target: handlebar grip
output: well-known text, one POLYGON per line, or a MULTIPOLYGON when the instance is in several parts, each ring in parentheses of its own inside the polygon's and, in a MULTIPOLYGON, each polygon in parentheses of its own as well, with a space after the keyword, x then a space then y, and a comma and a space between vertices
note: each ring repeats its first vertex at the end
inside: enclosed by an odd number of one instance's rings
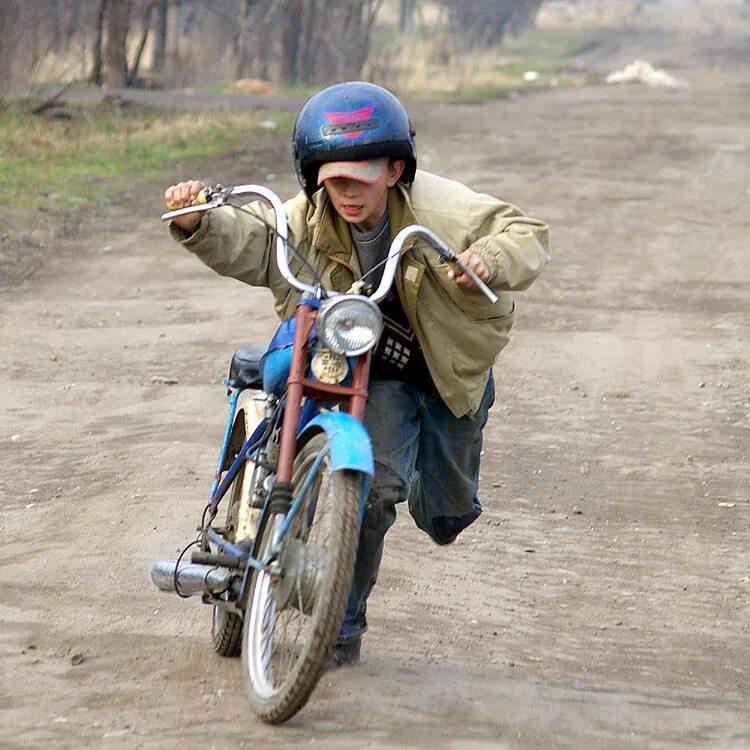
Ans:
MULTIPOLYGON (((195 201, 193 205, 204 204, 208 202, 208 199, 205 192, 205 188, 202 188, 197 195, 195 201)), ((166 202, 166 207, 168 211, 173 211, 178 209, 180 207, 178 205, 170 202, 166 202)))

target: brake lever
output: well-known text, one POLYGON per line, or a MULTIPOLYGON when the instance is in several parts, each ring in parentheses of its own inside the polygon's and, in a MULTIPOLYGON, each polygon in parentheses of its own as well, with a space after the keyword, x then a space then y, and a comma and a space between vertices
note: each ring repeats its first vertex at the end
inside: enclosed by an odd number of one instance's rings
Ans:
POLYGON ((443 254, 450 262, 454 264, 471 279, 474 284, 489 300, 493 304, 498 301, 498 297, 475 272, 464 263, 456 253, 451 250, 447 252, 443 249, 443 254))

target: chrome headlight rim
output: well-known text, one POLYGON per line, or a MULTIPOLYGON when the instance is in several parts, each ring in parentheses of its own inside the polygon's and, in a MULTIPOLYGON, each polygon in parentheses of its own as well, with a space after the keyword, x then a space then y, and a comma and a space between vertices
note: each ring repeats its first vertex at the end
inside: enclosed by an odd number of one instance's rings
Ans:
POLYGON ((324 301, 318 310, 316 327, 318 336, 321 342, 335 353, 347 356, 358 356, 375 347, 383 328, 383 320, 382 313, 377 304, 367 297, 355 294, 339 294, 324 301), (342 305, 345 307, 353 304, 367 306, 375 315, 376 324, 373 330, 373 334, 365 344, 359 347, 344 349, 326 335, 326 323, 331 313, 338 310, 342 305))

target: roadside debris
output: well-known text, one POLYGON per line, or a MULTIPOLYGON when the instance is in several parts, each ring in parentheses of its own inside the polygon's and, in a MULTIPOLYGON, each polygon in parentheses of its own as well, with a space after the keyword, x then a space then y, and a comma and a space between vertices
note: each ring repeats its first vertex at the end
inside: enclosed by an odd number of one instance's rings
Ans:
POLYGON ((656 69, 648 62, 641 60, 637 60, 623 68, 608 75, 606 79, 607 83, 641 83, 651 87, 677 87, 683 85, 682 83, 661 69, 656 69))

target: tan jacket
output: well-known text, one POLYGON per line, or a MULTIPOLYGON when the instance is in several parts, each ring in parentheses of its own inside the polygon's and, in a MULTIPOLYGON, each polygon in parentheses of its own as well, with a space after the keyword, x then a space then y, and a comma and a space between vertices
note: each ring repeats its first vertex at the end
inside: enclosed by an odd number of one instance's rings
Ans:
MULTIPOLYGON (((421 347, 439 394, 457 418, 477 410, 496 356, 508 342, 514 307, 511 291, 526 289, 549 260, 548 227, 541 221, 524 216, 518 209, 491 196, 474 192, 462 184, 419 170, 410 189, 400 184, 389 192, 388 203, 391 237, 413 222, 428 227, 459 254, 469 248, 483 258, 490 268, 489 284, 499 295, 498 303, 492 304, 477 290, 464 290, 447 277, 444 261, 431 249, 419 244, 403 256, 395 279, 399 297, 421 347)), ((217 272, 256 286, 270 287, 278 315, 283 319, 294 313, 298 293, 289 287, 276 266, 274 237, 264 223, 232 207, 221 207, 204 216, 196 232, 188 237, 172 225, 172 235, 217 272)), ((361 274, 348 225, 334 210, 324 189, 314 194, 312 204, 302 191, 286 203, 290 241, 318 273, 325 287, 345 292, 361 274)), ((312 284, 312 274, 290 253, 289 267, 302 280, 312 284)), ((253 202, 248 207, 273 226, 272 209, 253 202)))

